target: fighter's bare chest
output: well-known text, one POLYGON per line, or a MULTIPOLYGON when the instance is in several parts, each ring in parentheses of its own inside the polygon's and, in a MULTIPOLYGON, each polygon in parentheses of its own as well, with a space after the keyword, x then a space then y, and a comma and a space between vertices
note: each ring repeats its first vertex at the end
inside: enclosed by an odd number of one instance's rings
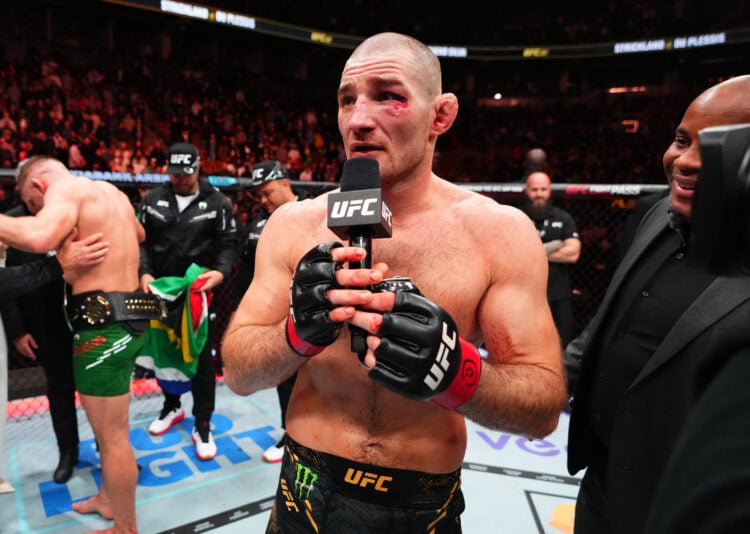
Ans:
POLYGON ((445 242, 436 235, 426 232, 421 240, 405 240, 393 239, 386 244, 383 239, 373 243, 373 263, 384 262, 388 267, 387 277, 407 276, 414 282, 424 295, 438 303, 452 314, 464 315, 459 310, 472 309, 480 297, 480 288, 484 274, 481 265, 468 257, 464 246, 452 240, 445 242))

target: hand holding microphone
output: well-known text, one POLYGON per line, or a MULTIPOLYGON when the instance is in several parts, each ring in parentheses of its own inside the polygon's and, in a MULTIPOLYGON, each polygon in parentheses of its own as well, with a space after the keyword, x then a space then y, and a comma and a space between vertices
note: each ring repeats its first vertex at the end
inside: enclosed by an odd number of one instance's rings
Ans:
POLYGON ((341 287, 336 278, 336 273, 342 266, 334 261, 331 255, 331 250, 342 246, 338 241, 317 245, 302 257, 294 273, 290 289, 290 312, 286 325, 286 338, 291 348, 299 355, 309 357, 318 354, 337 339, 343 324, 330 321, 329 313, 334 307, 327 295, 328 290, 341 287))
MULTIPOLYGON (((328 227, 342 239, 348 238, 350 246, 362 247, 366 252, 366 257, 360 262, 350 262, 349 267, 353 269, 372 267, 372 238, 390 238, 392 233, 392 220, 390 210, 382 199, 381 180, 378 161, 374 158, 358 157, 345 161, 342 170, 341 188, 339 192, 330 194, 328 198, 328 227)), ((356 327, 350 327, 351 337, 351 349, 363 360, 367 351, 366 340, 366 332, 356 327)))
MULTIPOLYGON (((343 324, 331 321, 329 314, 336 306, 330 301, 327 292, 332 289, 343 289, 336 278, 336 272, 344 266, 334 261, 330 251, 343 245, 333 242, 316 246, 301 258, 293 277, 290 293, 290 313, 286 326, 286 335, 288 343, 297 354, 309 357, 321 352, 338 338, 343 324)), ((371 267, 371 237, 391 237, 390 212, 382 200, 378 162, 372 158, 355 158, 345 161, 342 171, 342 182, 340 192, 329 194, 328 213, 328 226, 342 239, 349 238, 351 246, 360 247, 367 251, 363 261, 350 262, 349 267, 354 269, 371 267)), ((352 334, 352 350, 364 357, 366 350, 364 332, 354 330, 352 334)))
MULTIPOLYGON (((382 322, 375 335, 380 337, 380 342, 374 353, 376 361, 368 376, 387 389, 411 399, 422 401, 432 400, 448 409, 455 409, 468 400, 477 388, 481 372, 481 360, 476 348, 458 336, 456 326, 449 314, 438 305, 424 297, 408 278, 386 280, 371 288, 373 292, 391 291, 397 295, 392 309, 382 314, 382 322)), ((349 237, 349 245, 363 247, 368 253, 362 262, 350 262, 351 269, 372 267, 371 239, 390 237, 392 232, 391 212, 383 201, 378 162, 371 158, 353 158, 345 162, 342 172, 341 192, 328 195, 328 226, 342 239, 349 237)), ((366 339, 368 331, 350 324, 352 336, 351 347, 363 364, 368 350, 366 339)))

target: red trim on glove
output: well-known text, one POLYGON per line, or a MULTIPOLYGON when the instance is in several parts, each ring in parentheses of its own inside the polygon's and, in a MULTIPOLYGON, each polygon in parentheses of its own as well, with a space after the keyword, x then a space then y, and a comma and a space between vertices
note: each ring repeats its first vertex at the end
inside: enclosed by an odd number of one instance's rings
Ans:
POLYGON ((481 358, 478 351, 474 345, 459 336, 459 341, 461 349, 461 361, 458 373, 446 390, 435 396, 432 400, 444 408, 451 410, 455 410, 466 402, 473 394, 478 386, 481 373, 481 358))
POLYGON ((323 346, 317 346, 303 340, 297 335, 293 319, 289 315, 286 325, 286 335, 287 341, 290 346, 299 356, 310 357, 320 353, 327 347, 323 346))

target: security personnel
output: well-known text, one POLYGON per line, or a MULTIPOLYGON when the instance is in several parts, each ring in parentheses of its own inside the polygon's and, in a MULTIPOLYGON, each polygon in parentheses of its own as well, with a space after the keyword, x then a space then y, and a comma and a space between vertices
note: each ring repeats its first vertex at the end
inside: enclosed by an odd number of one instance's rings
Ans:
MULTIPOLYGON (((270 215, 283 204, 301 199, 303 195, 297 193, 292 189, 289 172, 279 161, 269 160, 256 164, 253 168, 251 186, 255 197, 262 208, 261 212, 250 222, 247 240, 241 251, 236 287, 236 293, 235 310, 252 280, 255 264, 255 256, 258 239, 270 215)), ((281 409, 281 426, 285 429, 285 415, 296 377, 296 373, 276 387, 281 409)), ((276 463, 282 460, 284 448, 284 436, 275 445, 267 449, 263 455, 263 460, 270 463, 276 463)))
MULTIPOLYGON (((141 287, 145 290, 154 279, 167 276, 183 277, 191 263, 207 269, 198 277, 207 280, 202 290, 209 291, 230 277, 237 255, 237 227, 230 205, 224 194, 199 177, 200 159, 198 149, 190 143, 176 143, 169 148, 167 172, 170 177, 169 182, 155 188, 145 194, 139 209, 139 218, 146 231, 146 239, 141 245, 140 274, 141 287)), ((210 430, 210 419, 215 407, 215 370, 212 359, 215 324, 210 309, 208 339, 200 356, 196 373, 192 380, 193 412, 195 423, 193 434, 197 457, 203 461, 216 457, 217 449, 210 430)), ((185 417, 178 394, 164 392, 165 402, 159 417, 149 425, 149 432, 156 435, 162 434, 185 417)))
POLYGON ((524 192, 527 202, 521 207, 533 221, 546 250, 549 268, 548 279, 548 301, 563 347, 574 338, 575 330, 571 282, 569 277, 568 266, 577 262, 581 251, 581 242, 573 219, 569 213, 553 205, 551 201, 551 179, 545 172, 535 171, 527 177, 524 192))

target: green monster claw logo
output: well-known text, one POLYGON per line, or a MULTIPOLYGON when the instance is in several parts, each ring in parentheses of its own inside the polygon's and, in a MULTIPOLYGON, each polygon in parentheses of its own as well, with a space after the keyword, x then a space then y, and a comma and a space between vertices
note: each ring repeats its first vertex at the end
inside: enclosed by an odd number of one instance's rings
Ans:
POLYGON ((296 463, 296 469, 295 488, 298 498, 303 499, 309 499, 311 493, 318 478, 318 475, 310 468, 300 463, 296 463))

